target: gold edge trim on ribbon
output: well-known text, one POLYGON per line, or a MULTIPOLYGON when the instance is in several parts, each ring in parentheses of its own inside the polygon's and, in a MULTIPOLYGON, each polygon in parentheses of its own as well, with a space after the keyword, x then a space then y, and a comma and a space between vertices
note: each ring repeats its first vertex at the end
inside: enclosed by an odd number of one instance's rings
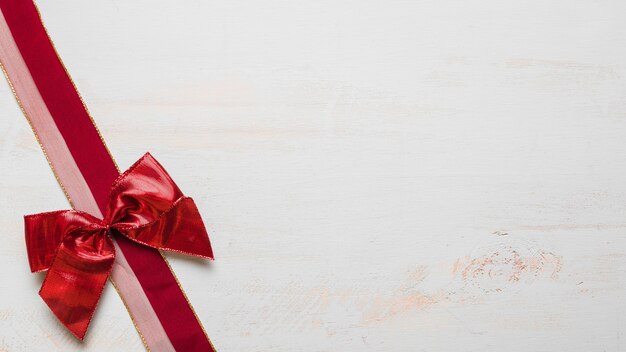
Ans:
POLYGON ((209 337, 193 306, 187 296, 187 295, 179 281, 179 280, 169 262, 164 254, 162 250, 158 250, 159 253, 168 267, 177 284, 193 314, 198 322, 204 334, 213 350, 217 351, 215 347, 209 337))
MULTIPOLYGON (((119 173, 121 173, 120 169, 96 124, 94 119, 86 105, 70 74, 62 60, 50 35, 49 34, 35 0, 33 0, 33 3, 41 23, 62 67, 65 71, 90 119, 101 141, 119 173)), ((194 308, 187 296, 174 271, 164 254, 159 249, 158 251, 165 262, 176 282, 186 301, 209 343, 216 352, 216 350, 194 308)), ((138 327, 135 320, 121 294, 111 279, 110 280, 118 293, 136 329, 148 352, 150 351, 144 337, 138 327)), ((55 175, 62 188, 71 204, 69 196, 63 187, 55 173, 55 175)), ((49 161, 50 168, 52 166, 49 161)))

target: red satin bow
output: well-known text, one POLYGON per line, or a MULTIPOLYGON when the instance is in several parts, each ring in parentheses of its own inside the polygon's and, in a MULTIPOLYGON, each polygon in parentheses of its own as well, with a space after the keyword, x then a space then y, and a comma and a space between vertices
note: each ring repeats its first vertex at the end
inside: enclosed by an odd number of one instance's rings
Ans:
POLYGON ((48 271, 39 294, 57 317, 77 338, 83 339, 115 259, 115 247, 111 237, 122 235, 131 240, 149 247, 180 252, 211 259, 213 255, 209 239, 201 217, 192 199, 185 197, 164 169, 150 154, 146 153, 142 158, 117 178, 112 187, 104 219, 100 219, 85 212, 74 210, 65 210, 25 216, 26 242, 31 272, 48 271))

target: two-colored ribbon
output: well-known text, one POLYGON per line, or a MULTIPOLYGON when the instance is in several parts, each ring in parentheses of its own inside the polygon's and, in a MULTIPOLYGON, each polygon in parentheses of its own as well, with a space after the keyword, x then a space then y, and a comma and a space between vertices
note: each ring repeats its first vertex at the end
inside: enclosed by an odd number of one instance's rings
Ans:
MULTIPOLYGON (((88 222, 102 233, 102 226, 110 230, 120 219, 109 217, 111 186, 119 176, 119 172, 103 140, 49 38, 33 0, 0 0, 0 61, 11 87, 41 146, 55 175, 73 208, 92 215, 88 222), (109 219, 105 223, 95 219, 109 219)), ((119 234, 111 236, 90 236, 95 241, 97 237, 108 249, 112 243, 115 253, 115 259, 112 264, 110 278, 123 300, 147 348, 153 351, 215 351, 195 313, 167 262, 157 249, 137 242, 126 232, 127 237, 119 234)), ((57 232, 68 235, 68 228, 64 227, 57 232)), ((177 235, 164 229, 163 236, 177 235)), ((75 236, 70 236, 68 247, 76 240, 75 236)), ((65 236, 59 245, 66 245, 65 236)), ((43 253, 51 254, 52 248, 43 253)))

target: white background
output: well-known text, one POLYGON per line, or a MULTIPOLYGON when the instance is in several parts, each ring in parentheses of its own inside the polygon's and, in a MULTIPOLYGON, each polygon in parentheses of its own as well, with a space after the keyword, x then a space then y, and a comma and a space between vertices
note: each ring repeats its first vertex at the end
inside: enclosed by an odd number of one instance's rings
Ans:
MULTIPOLYGON (((626 3, 622 1, 515 1, 509 0, 461 1, 67 1, 38 1, 49 32, 119 164, 123 170, 148 150, 167 168, 183 191, 196 199, 210 233, 217 260, 209 265, 179 256, 168 256, 217 349, 228 351, 625 351, 626 282, 626 3)), ((0 351, 128 351, 144 348, 115 290, 108 284, 84 343, 78 343, 55 319, 37 294, 43 276, 29 273, 23 236, 22 215, 69 207, 7 85, 1 82, 0 99, 0 351)))

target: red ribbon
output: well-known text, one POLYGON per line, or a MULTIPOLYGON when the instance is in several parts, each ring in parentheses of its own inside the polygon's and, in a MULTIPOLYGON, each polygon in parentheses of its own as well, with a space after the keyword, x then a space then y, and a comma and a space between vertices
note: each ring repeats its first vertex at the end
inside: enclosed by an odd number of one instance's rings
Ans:
POLYGON ((48 271, 39 294, 59 320, 79 339, 83 339, 115 259, 115 247, 111 237, 122 236, 143 245, 154 248, 175 251, 205 258, 214 259, 209 238, 198 210, 192 199, 183 195, 166 171, 150 154, 146 154, 116 179, 112 186, 104 219, 99 219, 83 211, 65 210, 25 216, 26 242, 31 272, 48 271))

